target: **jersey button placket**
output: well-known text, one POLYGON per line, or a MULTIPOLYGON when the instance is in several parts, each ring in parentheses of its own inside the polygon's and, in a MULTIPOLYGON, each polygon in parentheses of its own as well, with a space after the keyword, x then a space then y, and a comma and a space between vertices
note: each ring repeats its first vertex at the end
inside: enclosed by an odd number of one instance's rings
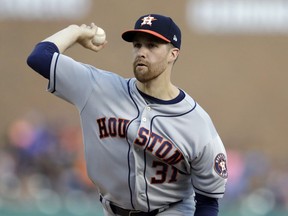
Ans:
MULTIPOLYGON (((138 199, 140 202, 141 203, 145 204, 146 200, 146 196, 145 192, 146 188, 145 177, 143 168, 145 167, 144 161, 142 160, 136 160, 138 159, 135 160, 137 164, 136 167, 136 174, 137 182, 136 180, 138 199)), ((141 126, 139 127, 143 127, 149 130, 150 128, 150 123, 151 107, 147 106, 143 109, 143 111, 141 117, 141 126)), ((144 149, 143 145, 141 148, 134 148, 136 151, 136 155, 140 156, 138 157, 143 157, 143 147, 144 149)))
POLYGON ((147 123, 146 124, 147 120, 147 116, 150 109, 147 108, 149 107, 145 107, 145 109, 144 109, 142 114, 141 119, 142 124, 146 125, 147 123))
POLYGON ((150 106, 146 106, 143 112, 142 119, 142 120, 144 123, 147 122, 147 115, 148 117, 150 110, 151 112, 151 107, 150 106))

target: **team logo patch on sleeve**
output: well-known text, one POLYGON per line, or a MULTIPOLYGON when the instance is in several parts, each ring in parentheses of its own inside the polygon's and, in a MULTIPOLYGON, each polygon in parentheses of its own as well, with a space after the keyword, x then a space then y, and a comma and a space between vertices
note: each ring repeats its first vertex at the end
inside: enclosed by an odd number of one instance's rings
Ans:
POLYGON ((222 153, 218 154, 215 158, 214 163, 214 169, 218 175, 222 177, 222 178, 226 178, 228 177, 228 173, 226 160, 226 156, 222 153))

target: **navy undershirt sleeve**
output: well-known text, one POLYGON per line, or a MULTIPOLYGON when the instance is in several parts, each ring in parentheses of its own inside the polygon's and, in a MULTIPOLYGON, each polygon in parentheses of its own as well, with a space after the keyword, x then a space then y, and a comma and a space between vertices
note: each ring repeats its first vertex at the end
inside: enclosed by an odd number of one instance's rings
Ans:
POLYGON ((27 60, 27 64, 34 70, 44 77, 48 79, 50 78, 50 67, 53 55, 55 52, 59 53, 59 49, 58 48, 54 43, 50 42, 41 42, 37 44, 32 52, 28 57, 27 60))
POLYGON ((209 197, 199 194, 196 193, 195 197, 196 203, 196 210, 194 216, 217 216, 218 214, 219 209, 218 200, 217 198, 213 198, 209 197))

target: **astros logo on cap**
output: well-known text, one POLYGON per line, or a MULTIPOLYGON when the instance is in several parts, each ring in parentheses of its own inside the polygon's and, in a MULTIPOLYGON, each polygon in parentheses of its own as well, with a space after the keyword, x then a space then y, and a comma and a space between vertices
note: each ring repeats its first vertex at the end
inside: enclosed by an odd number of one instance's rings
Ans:
POLYGON ((141 23, 141 27, 143 25, 150 25, 151 26, 152 25, 152 21, 158 20, 152 16, 148 15, 150 16, 147 16, 141 19, 144 21, 141 23))

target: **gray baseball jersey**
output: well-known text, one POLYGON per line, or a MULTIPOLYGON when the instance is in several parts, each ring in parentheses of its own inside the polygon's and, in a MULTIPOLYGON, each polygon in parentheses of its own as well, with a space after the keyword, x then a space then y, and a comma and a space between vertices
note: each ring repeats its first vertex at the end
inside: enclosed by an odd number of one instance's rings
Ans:
POLYGON ((75 105, 79 111, 83 133, 88 174, 104 198, 126 209, 135 209, 147 211, 162 207, 166 204, 190 197, 195 192, 211 197, 219 198, 223 196, 227 177, 226 154, 223 144, 208 115, 186 92, 184 97, 180 102, 168 104, 147 103, 138 91, 135 78, 126 79, 114 73, 98 69, 90 65, 80 63, 64 55, 55 53, 52 60, 49 85, 48 90, 63 99, 75 105))

